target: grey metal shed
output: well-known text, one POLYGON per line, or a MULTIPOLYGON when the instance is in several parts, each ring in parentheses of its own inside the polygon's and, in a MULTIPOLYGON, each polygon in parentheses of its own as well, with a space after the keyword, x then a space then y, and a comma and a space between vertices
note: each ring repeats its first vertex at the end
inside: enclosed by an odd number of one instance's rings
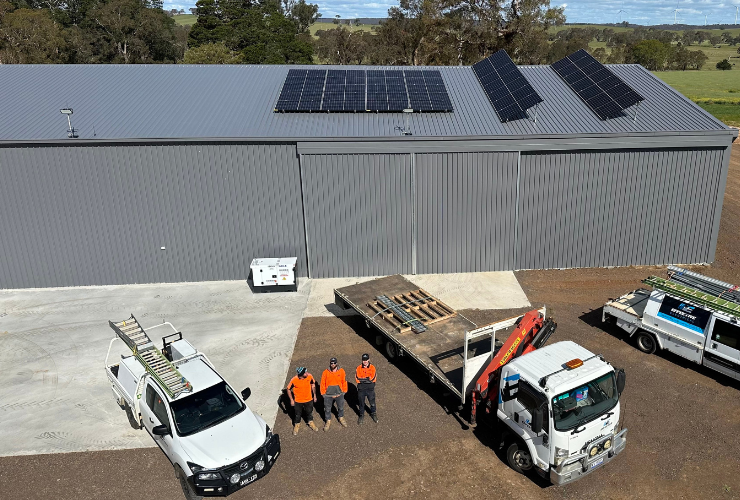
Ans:
POLYGON ((450 113, 418 113, 407 118, 412 135, 399 134, 405 118, 401 113, 274 113, 273 108, 289 66, 230 66, 0 65, 0 99, 5 103, 0 128, 0 231, 4 238, 0 258, 0 288, 12 288, 245 279, 252 257, 299 256, 298 275, 319 277, 708 262, 714 258, 731 145, 737 134, 638 65, 608 66, 645 97, 635 121, 629 116, 600 121, 548 66, 524 66, 521 71, 543 99, 536 119, 501 123, 469 67, 439 67, 455 110, 450 113), (72 122, 80 137, 68 140, 66 119, 58 109, 73 107, 72 122))

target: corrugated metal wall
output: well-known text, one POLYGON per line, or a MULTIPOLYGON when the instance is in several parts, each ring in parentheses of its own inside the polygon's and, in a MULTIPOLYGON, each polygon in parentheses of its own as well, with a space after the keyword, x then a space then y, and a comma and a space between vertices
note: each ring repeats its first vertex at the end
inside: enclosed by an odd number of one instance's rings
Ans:
POLYGON ((252 257, 299 256, 299 274, 306 275, 305 243, 297 156, 294 144, 212 144, 202 145, 87 147, 24 147, 0 148, 0 239, 0 288, 8 288, 246 279, 252 257))
POLYGON ((562 268, 708 262, 713 259, 710 250, 717 203, 723 195, 720 189, 723 173, 723 149, 696 150, 600 152, 583 152, 522 154, 516 269, 562 268))
POLYGON ((502 153, 460 153, 416 154, 417 248, 417 273, 444 273, 507 270, 514 268, 514 251, 517 169, 518 152, 502 153))
POLYGON ((304 200, 311 278, 352 276, 374 276, 412 272, 412 236, 411 155, 405 154, 350 155, 305 155, 301 157, 304 200))

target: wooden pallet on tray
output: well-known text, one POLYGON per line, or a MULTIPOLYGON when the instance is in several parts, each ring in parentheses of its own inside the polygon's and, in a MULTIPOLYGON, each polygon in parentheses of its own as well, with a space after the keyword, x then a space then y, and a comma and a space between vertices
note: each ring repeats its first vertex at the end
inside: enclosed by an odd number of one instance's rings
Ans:
POLYGON ((401 333, 412 331, 419 333, 425 331, 427 326, 456 316, 457 312, 446 304, 422 289, 418 289, 388 297, 384 295, 377 296, 376 300, 367 304, 377 315, 381 317, 401 333))

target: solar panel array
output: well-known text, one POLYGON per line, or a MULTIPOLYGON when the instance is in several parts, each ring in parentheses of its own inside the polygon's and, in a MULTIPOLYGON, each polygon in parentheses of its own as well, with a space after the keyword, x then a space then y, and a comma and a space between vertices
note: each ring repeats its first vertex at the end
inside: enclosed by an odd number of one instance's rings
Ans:
POLYGON ((558 74, 570 87, 592 110, 600 119, 605 120, 623 115, 623 110, 644 100, 644 98, 607 68, 582 49, 552 64, 552 67, 558 74))
POLYGON ((527 117, 526 110, 544 101, 526 79, 508 55, 505 50, 500 50, 491 56, 477 63, 472 67, 479 81, 501 121, 506 122, 527 117))
POLYGON ((419 112, 443 112, 452 111, 452 105, 440 72, 436 70, 306 70, 290 69, 286 78, 275 108, 275 112, 363 112, 367 111, 384 112, 398 112, 408 109, 419 112))

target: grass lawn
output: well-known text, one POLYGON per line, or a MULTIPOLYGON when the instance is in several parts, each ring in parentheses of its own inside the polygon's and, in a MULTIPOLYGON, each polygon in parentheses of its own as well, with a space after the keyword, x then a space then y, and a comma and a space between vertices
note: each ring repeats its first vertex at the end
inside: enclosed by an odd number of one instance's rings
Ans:
POLYGON ((703 108, 716 117, 729 125, 740 126, 740 69, 737 64, 735 69, 727 71, 683 71, 655 72, 654 74, 687 97, 695 101, 703 108))
POLYGON ((309 31, 312 36, 316 37, 316 32, 320 30, 325 30, 334 29, 341 26, 351 31, 366 31, 371 32, 375 26, 371 25, 350 26, 346 24, 337 25, 332 23, 315 23, 309 27, 309 31))
POLYGON ((192 26, 196 22, 197 16, 192 14, 185 14, 181 15, 177 15, 172 17, 178 25, 188 26, 192 26))

